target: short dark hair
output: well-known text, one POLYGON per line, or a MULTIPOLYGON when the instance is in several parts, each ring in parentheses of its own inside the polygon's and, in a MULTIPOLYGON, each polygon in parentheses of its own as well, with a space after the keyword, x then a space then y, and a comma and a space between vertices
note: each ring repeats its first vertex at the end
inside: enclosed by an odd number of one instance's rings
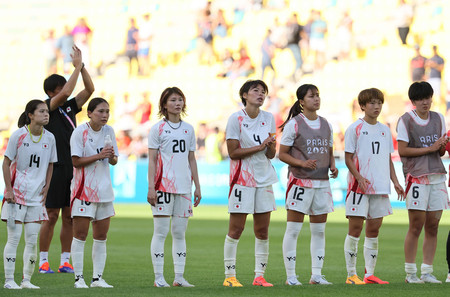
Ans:
POLYGON ((54 92, 57 87, 63 87, 66 83, 67 82, 65 78, 63 76, 56 74, 52 74, 44 80, 43 89, 44 87, 44 91, 48 96, 48 92, 54 92))
POLYGON ((242 102, 245 107, 246 105, 246 99, 243 98, 244 93, 248 93, 251 89, 255 88, 259 85, 261 85, 262 86, 265 93, 267 94, 268 92, 268 88, 264 81, 260 80, 247 80, 242 86, 239 91, 239 94, 242 102))
POLYGON ((164 117, 168 120, 168 114, 167 110, 164 106, 167 102, 169 97, 173 94, 176 94, 182 97, 184 104, 181 111, 181 115, 186 115, 186 98, 182 91, 179 88, 175 87, 168 87, 162 92, 159 103, 159 110, 158 114, 160 117, 164 117))
POLYGON ((413 102, 417 100, 421 100, 429 98, 433 96, 434 92, 432 87, 428 82, 422 81, 420 82, 414 82, 409 88, 408 93, 409 99, 413 102))
POLYGON ((109 104, 104 98, 98 97, 94 97, 96 98, 92 98, 89 103, 87 109, 87 111, 93 112, 96 108, 96 107, 102 103, 107 103, 109 106, 109 104))
POLYGON ((377 99, 381 101, 381 103, 384 103, 384 94, 379 89, 375 88, 368 88, 370 89, 365 89, 360 92, 358 96, 358 102, 361 107, 366 105, 368 103, 373 99, 377 99))

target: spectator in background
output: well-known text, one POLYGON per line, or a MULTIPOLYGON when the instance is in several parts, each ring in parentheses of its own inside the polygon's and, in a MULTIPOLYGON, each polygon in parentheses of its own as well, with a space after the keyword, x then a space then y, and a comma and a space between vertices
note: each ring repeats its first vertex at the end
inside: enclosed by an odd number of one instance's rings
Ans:
POLYGON ((142 100, 140 104, 138 106, 136 110, 136 118, 138 123, 140 124, 144 124, 149 123, 152 110, 152 105, 149 98, 149 92, 146 91, 142 93, 142 100))
POLYGON ((440 103, 441 97, 441 80, 445 62, 443 58, 438 54, 438 50, 436 45, 434 45, 432 49, 433 49, 433 56, 426 61, 426 67, 429 69, 428 82, 432 86, 434 94, 434 97, 437 98, 439 103, 440 103))
POLYGON ((46 74, 47 76, 56 72, 57 72, 57 59, 56 42, 54 34, 54 29, 50 29, 42 35, 43 43, 43 54, 45 58, 45 64, 46 74))
POLYGON ((272 60, 274 56, 275 47, 273 43, 270 38, 272 32, 269 28, 264 39, 261 47, 262 59, 261 66, 262 70, 261 79, 265 79, 264 78, 265 69, 268 67, 274 71, 274 68, 272 64, 272 60))
POLYGON ((229 26, 226 21, 224 14, 224 10, 223 9, 219 9, 217 12, 217 14, 214 18, 213 23, 213 34, 215 36, 213 37, 218 36, 223 38, 227 36, 227 31, 229 27, 229 26))
POLYGON ((395 11, 394 12, 394 17, 396 25, 398 29, 398 33, 401 41, 403 45, 406 45, 406 40, 410 30, 410 26, 412 22, 414 13, 413 14, 413 9, 411 5, 405 2, 407 1, 403 0, 400 0, 398 5, 395 11))
POLYGON ((337 31, 338 47, 338 60, 340 61, 344 60, 348 60, 350 56, 351 47, 352 43, 352 32, 353 20, 350 16, 348 11, 344 13, 344 14, 338 25, 337 31))
POLYGON ((211 11, 208 9, 204 9, 200 14, 199 19, 197 23, 198 36, 197 40, 198 58, 201 64, 206 61, 207 64, 211 64, 213 60, 213 49, 212 45, 213 37, 213 27, 211 15, 211 11))
POLYGON ((150 14, 146 14, 143 16, 143 20, 139 27, 139 31, 138 54, 138 59, 139 63, 138 64, 140 68, 140 75, 148 76, 150 72, 150 53, 151 41, 153 37, 153 30, 152 25, 150 21, 150 14))
POLYGON ((206 162, 210 164, 214 164, 218 163, 222 161, 221 146, 222 148, 223 138, 223 134, 221 138, 221 136, 219 132, 219 128, 218 127, 214 127, 210 132, 208 136, 206 137, 205 142, 206 162))
POLYGON ((234 61, 234 59, 232 53, 229 49, 226 49, 222 58, 222 71, 218 74, 216 75, 219 77, 226 77, 228 72, 230 72, 232 68, 234 61))
POLYGON ((322 69, 325 63, 325 56, 326 46, 325 35, 327 32, 327 23, 322 18, 320 11, 314 11, 314 20, 311 25, 310 42, 310 47, 311 51, 315 54, 315 69, 322 69))
POLYGON ((294 75, 295 79, 300 77, 303 61, 300 46, 300 41, 304 36, 303 27, 298 23, 298 19, 297 14, 293 13, 289 18, 286 25, 287 29, 287 47, 292 53, 294 57, 296 63, 294 75))
POLYGON ((241 48, 239 51, 239 59, 234 61, 231 70, 226 76, 233 80, 237 78, 238 77, 246 77, 250 75, 250 74, 254 72, 254 68, 245 48, 241 48))
POLYGON ((197 133, 196 142, 197 148, 196 153, 199 159, 203 159, 205 156, 205 146, 206 138, 208 134, 208 128, 206 124, 207 123, 202 122, 204 123, 200 123, 197 133))
POLYGON ((132 72, 132 61, 135 60, 137 65, 138 73, 140 72, 140 67, 138 57, 137 55, 139 46, 139 41, 138 43, 139 37, 139 30, 136 26, 136 23, 134 18, 130 18, 130 26, 127 32, 127 36, 125 48, 126 48, 126 56, 128 57, 129 61, 129 76, 131 76, 132 72))
POLYGON ((69 74, 72 67, 72 57, 71 59, 72 48, 74 44, 74 39, 71 32, 69 25, 65 25, 64 28, 64 34, 60 37, 58 39, 56 43, 56 47, 59 59, 60 58, 62 58, 63 62, 63 68, 64 74, 69 74))
POLYGON ((85 18, 79 18, 77 25, 74 27, 71 33, 73 37, 74 41, 74 42, 81 51, 83 56, 83 61, 87 70, 89 70, 90 66, 90 40, 92 35, 92 31, 90 27, 88 26, 86 21, 85 18))
POLYGON ((416 52, 416 56, 412 58, 410 64, 410 74, 413 82, 419 81, 423 81, 425 78, 425 69, 426 61, 427 59, 423 56, 421 55, 420 50, 420 46, 416 44, 414 47, 416 52))

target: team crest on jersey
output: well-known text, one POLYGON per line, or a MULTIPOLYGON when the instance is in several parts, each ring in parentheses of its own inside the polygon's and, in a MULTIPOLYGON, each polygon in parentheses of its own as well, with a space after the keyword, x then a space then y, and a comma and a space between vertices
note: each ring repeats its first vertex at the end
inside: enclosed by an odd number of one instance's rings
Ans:
POLYGON ((267 125, 266 122, 261 122, 260 126, 261 125, 263 127, 267 125))
POLYGON ((351 210, 352 212, 356 212, 357 210, 357 208, 356 207, 352 207, 351 210))
POLYGON ((188 134, 188 130, 184 130, 184 132, 183 130, 184 134, 188 134))
POLYGON ((163 211, 164 209, 164 207, 162 206, 158 206, 157 209, 159 211, 163 211))
POLYGON ((86 212, 86 208, 84 207, 80 207, 79 209, 79 213, 85 213, 86 212))
POLYGON ((386 133, 385 132, 381 132, 381 136, 384 137, 386 136, 386 133))
POLYGON ((49 144, 45 143, 41 146, 45 149, 48 149, 49 148, 49 144))
POLYGON ((70 106, 66 108, 66 112, 69 113, 71 111, 71 107, 70 106))
POLYGON ((234 208, 237 209, 241 209, 242 208, 241 204, 237 203, 235 205, 234 203, 234 208))
POLYGON ((290 206, 296 206, 297 203, 295 201, 291 201, 290 204, 290 206))
POLYGON ((412 205, 413 203, 413 206, 419 206, 419 202, 417 201, 413 201, 412 205))

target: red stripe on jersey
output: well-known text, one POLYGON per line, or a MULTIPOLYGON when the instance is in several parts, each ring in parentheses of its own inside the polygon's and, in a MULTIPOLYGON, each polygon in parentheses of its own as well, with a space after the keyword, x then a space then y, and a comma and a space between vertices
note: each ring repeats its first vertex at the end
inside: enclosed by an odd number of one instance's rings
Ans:
POLYGON ((73 198, 75 199, 76 198, 82 200, 81 197, 82 196, 84 187, 85 179, 84 167, 82 168, 81 169, 81 175, 82 173, 80 184, 79 184, 77 189, 73 198))
POLYGON ((233 187, 237 182, 241 173, 242 160, 240 159, 238 162, 238 170, 237 170, 235 175, 234 175, 230 184, 230 188, 228 198, 231 194, 231 192, 233 187))
POLYGON ((407 181, 407 185, 405 191, 405 197, 406 197, 411 187, 412 183, 412 176, 410 175, 408 175, 407 181))
POLYGON ((155 179, 155 189, 156 191, 160 190, 160 188, 162 180, 163 170, 163 162, 160 154, 158 154, 158 158, 157 163, 158 161, 155 179))
POLYGON ((296 183, 296 179, 294 177, 288 185, 286 192, 286 199, 285 197, 286 201, 288 197, 288 194, 293 185, 297 184, 296 183))

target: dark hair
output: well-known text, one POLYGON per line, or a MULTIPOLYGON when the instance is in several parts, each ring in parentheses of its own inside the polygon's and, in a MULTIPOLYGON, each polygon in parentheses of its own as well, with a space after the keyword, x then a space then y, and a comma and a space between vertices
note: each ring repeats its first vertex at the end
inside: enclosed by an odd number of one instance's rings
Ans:
POLYGON ((283 124, 278 127, 282 129, 283 131, 284 127, 290 119, 296 116, 301 113, 303 113, 303 108, 300 103, 300 100, 303 100, 309 90, 314 90, 318 91, 318 90, 317 86, 310 84, 303 84, 297 89, 296 94, 297 100, 293 105, 290 110, 287 118, 283 124))
POLYGON ((239 91, 239 94, 242 102, 245 107, 246 105, 246 99, 243 98, 244 93, 248 93, 251 89, 255 88, 259 85, 261 85, 263 88, 265 93, 267 94, 268 92, 268 88, 264 81, 260 80, 247 80, 242 86, 239 91))
POLYGON ((34 99, 27 103, 25 110, 20 116, 18 120, 18 127, 20 128, 31 123, 31 120, 28 114, 33 114, 39 105, 44 104, 46 103, 42 100, 34 99))
POLYGON ((109 106, 109 104, 104 98, 98 97, 94 97, 96 98, 92 98, 89 103, 87 109, 87 111, 93 112, 96 108, 96 107, 102 103, 107 103, 109 106))
POLYGON ((432 87, 428 82, 422 81, 420 82, 415 82, 410 86, 408 91, 408 95, 411 101, 413 102, 417 100, 421 100, 426 99, 432 97, 434 92, 432 87))
POLYGON ((182 97, 184 104, 182 108, 181 113, 182 115, 186 115, 186 98, 182 91, 179 88, 175 87, 167 87, 162 93, 159 102, 159 111, 158 113, 159 117, 164 117, 168 118, 168 114, 167 110, 164 106, 167 102, 169 97, 173 94, 176 94, 182 97))
POLYGON ((49 95, 48 92, 54 92, 57 87, 63 87, 66 83, 67 82, 65 78, 63 76, 56 74, 52 74, 44 80, 43 87, 46 94, 49 95))
POLYGON ((384 103, 384 95, 379 89, 375 88, 368 88, 370 89, 365 89, 360 92, 358 96, 358 102, 361 107, 366 105, 368 103, 373 99, 377 99, 381 100, 382 103, 384 103))

